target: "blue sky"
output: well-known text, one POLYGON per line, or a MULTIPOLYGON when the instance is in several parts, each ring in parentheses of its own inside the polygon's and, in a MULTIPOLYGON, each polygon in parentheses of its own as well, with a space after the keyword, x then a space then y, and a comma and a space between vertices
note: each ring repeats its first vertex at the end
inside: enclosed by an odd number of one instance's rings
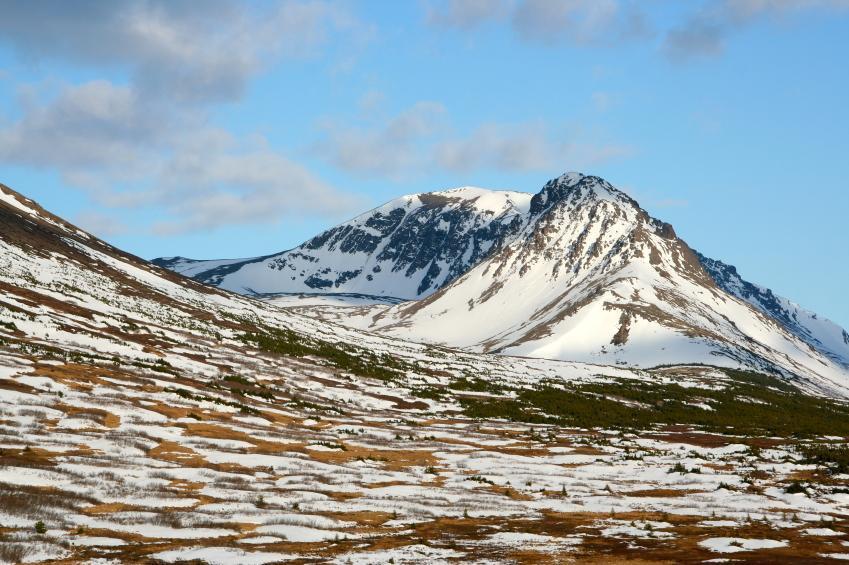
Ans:
POLYGON ((238 257, 267 254, 294 246, 325 228, 398 195, 468 184, 533 192, 566 169, 598 174, 632 194, 652 215, 667 220, 692 247, 737 266, 741 274, 849 327, 849 251, 845 234, 849 200, 849 0, 484 0, 380 2, 300 0, 238 4, 228 2, 88 1, 61 3, 35 0, 5 3, 0 24, 0 180, 116 245, 147 258, 176 255, 198 258, 238 257))

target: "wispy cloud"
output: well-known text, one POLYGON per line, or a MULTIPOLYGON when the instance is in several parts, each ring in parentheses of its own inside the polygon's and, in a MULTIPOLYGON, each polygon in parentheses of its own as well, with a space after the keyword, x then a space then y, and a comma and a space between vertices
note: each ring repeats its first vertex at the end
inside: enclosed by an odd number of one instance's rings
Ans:
POLYGON ((350 127, 334 123, 325 123, 325 137, 314 147, 317 154, 338 168, 366 177, 404 178, 435 171, 464 172, 485 169, 513 172, 546 170, 589 166, 631 154, 633 149, 624 145, 605 143, 598 144, 569 138, 563 134, 554 132, 542 122, 530 122, 513 124, 483 123, 467 133, 459 132, 452 126, 449 111, 435 102, 420 102, 394 116, 355 127, 350 127))
POLYGON ((653 32, 638 3, 620 0, 449 0, 430 4, 427 9, 426 18, 430 25, 467 30, 495 21, 508 22, 519 38, 527 42, 552 45, 562 43, 586 45, 609 45, 632 39, 649 37, 653 32))
POLYGON ((520 37, 529 42, 553 44, 564 42, 587 45, 611 45, 622 41, 650 36, 651 32, 647 21, 637 5, 616 0, 523 0, 512 16, 512 26, 520 37))
POLYGON ((350 126, 329 121, 323 125, 324 136, 315 146, 316 153, 337 168, 364 176, 399 178, 420 167, 427 144, 432 142, 441 126, 440 121, 444 118, 445 110, 443 106, 435 102, 423 101, 384 121, 374 121, 364 126, 350 126))
POLYGON ((226 0, 204 2, 140 0, 121 2, 84 1, 69 3, 37 0, 5 4, 0 22, 0 42, 11 45, 24 59, 67 62, 106 72, 117 69, 127 76, 126 82, 103 80, 58 85, 47 95, 21 87, 21 117, 0 127, 0 161, 56 171, 71 185, 87 190, 99 203, 109 206, 162 205, 174 218, 162 230, 207 229, 226 224, 270 222, 291 213, 335 214, 353 201, 268 145, 261 139, 242 139, 209 125, 211 110, 218 104, 240 100, 249 81, 272 59, 311 56, 333 35, 359 34, 358 21, 336 4, 317 0, 285 0, 252 8, 226 0))
POLYGON ((686 3, 683 20, 671 26, 664 26, 648 17, 646 3, 633 0, 441 0, 433 0, 427 5, 426 20, 430 25, 467 31, 492 22, 507 23, 519 39, 527 43, 552 46, 571 45, 607 47, 637 40, 659 45, 660 50, 672 61, 682 62, 721 54, 729 37, 742 29, 759 21, 793 17, 806 12, 849 11, 849 0, 710 0, 686 3))
POLYGON ((162 222, 155 226, 157 233, 174 233, 213 228, 221 224, 224 217, 229 224, 248 224, 272 222, 283 216, 299 216, 313 214, 339 214, 359 210, 361 203, 358 198, 337 190, 319 178, 303 166, 268 148, 262 138, 256 138, 251 142, 241 141, 222 129, 210 129, 199 131, 181 140, 175 157, 168 161, 160 173, 155 194, 158 202, 170 210, 180 221, 162 222))
POLYGON ((609 92, 601 91, 596 91, 591 94, 591 100, 594 108, 599 112, 606 112, 618 103, 617 96, 609 92))
POLYGON ((105 238, 124 234, 128 232, 128 228, 124 223, 117 220, 113 217, 101 214, 92 211, 88 211, 77 215, 74 221, 77 225, 101 238, 105 238))
POLYGON ((468 30, 490 21, 496 21, 507 17, 513 2, 509 0, 447 0, 441 3, 432 3, 427 6, 426 16, 427 22, 431 25, 468 30))
POLYGON ((722 53, 729 37, 742 29, 759 21, 789 17, 808 11, 820 11, 849 10, 849 0, 711 0, 682 23, 669 30, 665 37, 662 48, 666 55, 673 61, 684 62, 694 59, 718 55, 722 53))
POLYGON ((251 10, 233 0, 208 0, 202 3, 185 0, 128 0, 120 2, 28 0, 4 3, 0 27, 0 42, 9 44, 26 59, 58 59, 97 67, 127 69, 131 74, 134 87, 146 94, 167 94, 168 98, 195 103, 239 99, 248 80, 256 74, 268 57, 309 55, 321 46, 331 34, 356 30, 359 22, 335 4, 319 0, 282 0, 251 10))
POLYGON ((582 169, 618 158, 630 155, 633 151, 630 146, 608 143, 598 144, 570 139, 563 135, 556 135, 542 123, 501 124, 490 123, 479 126, 469 136, 459 136, 441 140, 434 148, 434 163, 449 171, 468 171, 486 168, 511 172, 564 170, 572 168, 582 169))

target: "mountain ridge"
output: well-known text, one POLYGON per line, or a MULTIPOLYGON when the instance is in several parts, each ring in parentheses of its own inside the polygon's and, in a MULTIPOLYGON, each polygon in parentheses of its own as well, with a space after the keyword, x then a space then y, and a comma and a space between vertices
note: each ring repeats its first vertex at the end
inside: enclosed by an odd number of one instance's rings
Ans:
POLYGON ((528 223, 513 240, 460 277, 423 300, 384 308, 351 319, 355 326, 399 337, 495 353, 645 367, 690 362, 746 367, 809 377, 825 388, 843 387, 849 379, 849 349, 814 336, 824 328, 813 328, 797 315, 794 327, 785 327, 787 315, 729 291, 731 278, 719 279, 704 266, 701 257, 676 235, 671 225, 653 218, 632 199, 599 177, 572 173, 550 181, 532 201, 528 223))
POLYGON ((459 275, 479 260, 509 232, 519 229, 516 221, 525 210, 532 195, 509 191, 491 191, 474 187, 460 187, 442 191, 407 195, 397 198, 323 232, 290 250, 250 259, 199 261, 179 257, 157 258, 154 263, 192 277, 197 280, 246 294, 264 294, 310 292, 352 293, 406 299, 416 299, 428 294, 459 275))

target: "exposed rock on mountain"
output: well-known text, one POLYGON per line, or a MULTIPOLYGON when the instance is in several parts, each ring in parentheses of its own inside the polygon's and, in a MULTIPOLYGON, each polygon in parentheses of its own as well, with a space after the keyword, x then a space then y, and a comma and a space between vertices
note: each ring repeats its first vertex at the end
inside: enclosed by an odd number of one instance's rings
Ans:
POLYGON ((718 286, 726 292, 747 302, 775 320, 798 337, 835 361, 849 368, 849 334, 835 323, 799 306, 786 298, 776 295, 769 289, 751 283, 742 279, 734 266, 698 254, 699 260, 718 286))
POLYGON ((468 270, 520 229, 530 200, 530 195, 514 192, 501 192, 465 187, 446 191, 404 196, 322 233, 294 249, 274 255, 244 260, 198 261, 178 257, 153 260, 158 264, 200 281, 245 294, 300 293, 352 293, 380 297, 414 299, 428 295, 468 270))
MULTIPOLYGON (((849 470, 844 446, 849 434, 849 388, 827 388, 821 375, 799 372, 798 387, 766 374, 688 365, 642 369, 470 352, 415 343, 340 326, 180 277, 102 242, 0 184, 0 562, 97 563, 350 563, 630 561, 704 562, 745 546, 749 562, 818 561, 840 549, 834 537, 849 532, 849 502, 839 476, 849 470), (806 394, 804 389, 831 393, 839 399, 806 394)), ((646 334, 645 317, 656 313, 658 327, 693 333, 702 348, 716 315, 688 308, 714 308, 722 296, 738 325, 764 314, 716 287, 668 226, 652 220, 600 180, 565 178, 536 198, 532 222, 472 270, 421 302, 419 314, 400 307, 411 318, 431 309, 464 294, 472 275, 489 294, 472 296, 462 328, 484 336, 507 317, 481 317, 493 304, 525 301, 527 311, 555 337, 569 317, 591 316, 579 323, 624 351, 646 334), (588 289, 562 317, 569 291, 559 300, 546 285, 560 281, 588 289), (658 301, 693 291, 708 295, 672 308, 658 301)), ((721 328, 729 350, 754 360, 726 326, 721 328)), ((510 346, 512 336, 495 336, 510 346)))

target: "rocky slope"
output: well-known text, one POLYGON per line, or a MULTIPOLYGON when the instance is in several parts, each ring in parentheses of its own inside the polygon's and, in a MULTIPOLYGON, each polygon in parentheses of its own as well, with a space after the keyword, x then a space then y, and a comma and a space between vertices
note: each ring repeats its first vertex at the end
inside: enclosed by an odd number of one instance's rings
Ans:
POLYGON ((702 265, 718 286, 726 292, 747 302, 778 322, 785 328, 816 349, 844 366, 849 367, 849 333, 835 323, 799 306, 788 299, 774 294, 772 290, 749 282, 741 278, 734 266, 697 254, 702 265))
POLYGON ((465 187, 446 191, 403 196, 322 233, 294 249, 270 256, 238 260, 199 261, 177 257, 157 259, 153 262, 205 283, 245 294, 305 293, 355 294, 389 298, 416 299, 425 296, 458 277, 500 245, 520 228, 530 200, 530 195, 514 192, 504 192, 465 187))

